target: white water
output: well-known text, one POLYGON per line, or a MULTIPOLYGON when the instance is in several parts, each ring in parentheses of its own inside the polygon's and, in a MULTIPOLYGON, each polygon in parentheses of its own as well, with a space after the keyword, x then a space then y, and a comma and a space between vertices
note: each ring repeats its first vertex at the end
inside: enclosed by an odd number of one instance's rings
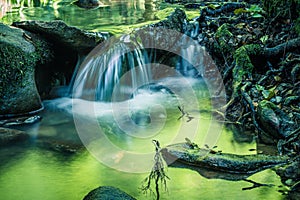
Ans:
POLYGON ((151 76, 151 72, 146 66, 148 59, 146 53, 141 50, 139 46, 125 37, 124 37, 115 42, 111 41, 105 43, 98 47, 93 51, 82 65, 77 75, 73 88, 73 98, 80 98, 88 100, 103 101, 110 101, 111 99, 114 87, 119 83, 122 76, 126 71, 130 71, 130 78, 126 79, 122 84, 122 87, 126 88, 136 88, 141 83, 149 83, 151 76))

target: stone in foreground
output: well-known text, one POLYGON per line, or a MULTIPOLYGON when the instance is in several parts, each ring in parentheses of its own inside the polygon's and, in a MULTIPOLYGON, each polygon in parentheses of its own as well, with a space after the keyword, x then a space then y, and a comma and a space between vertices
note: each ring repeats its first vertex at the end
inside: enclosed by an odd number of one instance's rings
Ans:
POLYGON ((83 200, 135 200, 135 198, 134 198, 123 191, 117 188, 110 186, 101 186, 93 190, 86 195, 83 200))

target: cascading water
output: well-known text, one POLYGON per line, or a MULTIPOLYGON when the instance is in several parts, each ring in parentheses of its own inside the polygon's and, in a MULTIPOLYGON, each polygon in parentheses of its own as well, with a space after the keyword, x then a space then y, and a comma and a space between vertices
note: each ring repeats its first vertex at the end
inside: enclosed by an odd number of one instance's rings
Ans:
POLYGON ((174 72, 166 73, 159 69, 160 61, 166 58, 168 66, 175 69, 179 72, 186 76, 199 76, 202 63, 203 51, 199 45, 192 45, 188 36, 176 33, 172 33, 169 39, 166 34, 166 30, 158 30, 150 28, 127 35, 123 35, 120 39, 114 38, 100 45, 92 51, 83 63, 77 74, 76 80, 73 86, 73 98, 78 98, 95 101, 111 101, 114 90, 123 90, 116 93, 123 94, 127 97, 118 97, 118 100, 127 100, 128 94, 134 95, 135 91, 139 87, 150 84, 158 77, 163 78, 174 75, 174 72), (120 79, 123 75, 124 77, 120 79))
POLYGON ((151 79, 151 72, 147 66, 149 59, 146 51, 141 48, 140 44, 131 40, 129 34, 120 38, 117 43, 106 43, 97 47, 89 56, 83 64, 85 67, 78 72, 76 80, 73 87, 73 98, 80 98, 88 100, 101 101, 110 101, 111 99, 114 88, 120 81, 120 77, 129 70, 131 74, 131 78, 124 81, 122 87, 123 92, 133 92, 131 91, 125 91, 131 88, 136 88, 139 83, 148 83, 151 79), (131 70, 135 68, 139 70, 131 70))

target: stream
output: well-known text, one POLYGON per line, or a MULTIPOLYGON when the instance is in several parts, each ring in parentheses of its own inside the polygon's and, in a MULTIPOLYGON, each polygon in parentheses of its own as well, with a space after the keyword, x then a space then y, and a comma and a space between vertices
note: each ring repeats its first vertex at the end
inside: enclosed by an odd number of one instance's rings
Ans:
MULTIPOLYGON (((124 191, 137 199, 155 199, 149 193, 146 197, 140 190, 143 181, 149 173, 153 164, 155 149, 151 141, 155 139, 159 141, 162 147, 178 142, 184 142, 186 136, 201 147, 206 146, 223 152, 243 155, 250 154, 257 154, 255 138, 245 139, 223 126, 223 122, 216 119, 212 116, 212 105, 209 88, 206 84, 205 78, 183 76, 179 73, 171 76, 157 77, 152 85, 151 76, 144 85, 137 84, 134 91, 130 90, 135 83, 123 86, 120 91, 130 98, 124 99, 114 93, 118 101, 109 102, 110 98, 103 98, 91 99, 85 87, 92 85, 88 82, 83 86, 79 84, 74 88, 73 98, 64 97, 43 102, 45 108, 41 115, 43 120, 31 125, 14 127, 26 131, 31 137, 28 143, 5 147, 0 149, 0 193, 1 199, 12 200, 16 199, 29 200, 37 199, 50 200, 64 199, 69 200, 80 200, 90 191, 100 186, 114 186, 124 191), (60 144, 69 145, 77 149, 75 153, 60 148, 60 144), (82 92, 78 92, 78 88, 85 88, 82 92)), ((67 24, 88 30, 123 32, 125 27, 155 20, 154 13, 159 10, 160 1, 151 0, 113 1, 103 2, 108 5, 97 9, 87 10, 76 7, 70 0, 64 1, 45 1, 38 6, 25 6, 23 1, 19 7, 12 8, 1 20, 7 23, 14 21, 34 19, 43 20, 63 19, 67 24)), ((262 199, 285 199, 280 190, 284 190, 280 181, 280 177, 271 169, 265 170, 248 177, 249 180, 269 185, 251 189, 252 183, 241 180, 232 181, 205 177, 192 170, 168 167, 167 174, 170 178, 167 182, 168 191, 161 192, 161 199, 243 199, 247 200, 262 199)), ((76 79, 81 82, 80 72, 76 79)), ((115 76, 116 72, 109 72, 115 76)), ((135 72, 135 76, 141 75, 135 72)))
MULTIPOLYGON (((51 200, 64 199, 81 199, 90 191, 98 186, 105 185, 118 187, 138 199, 154 199, 151 195, 146 196, 139 190, 142 180, 149 174, 145 172, 138 173, 126 172, 108 167, 109 163, 105 163, 95 154, 84 149, 73 154, 60 152, 39 144, 45 140, 66 141, 79 142, 78 136, 72 114, 72 105, 78 107, 86 107, 90 102, 79 100, 74 103, 72 99, 66 98, 44 101, 45 110, 42 114, 43 120, 35 125, 19 128, 27 131, 31 135, 32 141, 26 145, 12 146, 0 149, 1 164, 0 171, 0 191, 2 199, 22 199, 26 200, 39 199, 51 200)), ((208 179, 189 169, 168 168, 167 173, 170 178, 167 182, 168 192, 162 192, 161 199, 217 199, 221 198, 230 199, 283 199, 282 195, 278 190, 282 189, 280 179, 275 172, 269 169, 250 176, 248 179, 258 182, 273 185, 247 190, 241 190, 252 186, 252 184, 241 180, 237 181, 231 181, 220 179, 208 179)), ((123 149, 128 149, 133 152, 153 152, 154 148, 150 138, 158 139, 163 147, 170 143, 169 138, 174 138, 182 124, 189 124, 186 119, 178 120, 180 113, 177 108, 175 110, 170 103, 175 99, 159 93, 150 98, 148 93, 147 103, 161 102, 163 96, 165 108, 168 114, 167 121, 162 129, 155 136, 143 138, 135 138, 122 132, 111 120, 113 118, 110 103, 97 103, 96 107, 101 108, 98 118, 101 123, 101 127, 105 128, 105 133, 109 140, 123 149)), ((230 153, 241 154, 251 154, 257 152, 248 150, 256 148, 255 142, 238 142, 234 137, 231 131, 223 128, 217 143, 217 150, 230 153)), ((211 127, 218 126, 209 114, 202 113, 195 121, 199 121, 200 126, 194 141, 198 143, 203 140, 203 134, 211 127)), ((209 108, 209 99, 199 97, 201 110, 209 108)), ((145 105, 145 98, 136 97, 135 105, 145 105)), ((145 159, 149 172, 154 161, 150 158, 145 159)), ((192 116, 197 116, 197 112, 188 110, 192 116)), ((90 113, 80 113, 85 119, 90 113)), ((195 85, 204 83, 194 82, 195 85)), ((140 106, 135 108, 143 110, 140 106)))

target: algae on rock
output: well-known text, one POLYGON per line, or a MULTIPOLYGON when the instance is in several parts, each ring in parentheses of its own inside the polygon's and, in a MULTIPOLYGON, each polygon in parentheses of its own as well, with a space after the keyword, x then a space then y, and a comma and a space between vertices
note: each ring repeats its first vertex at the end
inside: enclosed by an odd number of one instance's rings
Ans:
MULTIPOLYGON (((34 45, 31 35, 20 29, 11 27, 0 23, 0 81, 0 97, 1 95, 0 104, 0 116, 6 116, 24 114, 39 110, 42 108, 41 100, 36 87, 35 80, 35 67, 38 62, 46 62, 49 55, 45 49, 39 51, 38 46, 34 45)), ((44 44, 41 41, 39 47, 42 48, 44 44)))

